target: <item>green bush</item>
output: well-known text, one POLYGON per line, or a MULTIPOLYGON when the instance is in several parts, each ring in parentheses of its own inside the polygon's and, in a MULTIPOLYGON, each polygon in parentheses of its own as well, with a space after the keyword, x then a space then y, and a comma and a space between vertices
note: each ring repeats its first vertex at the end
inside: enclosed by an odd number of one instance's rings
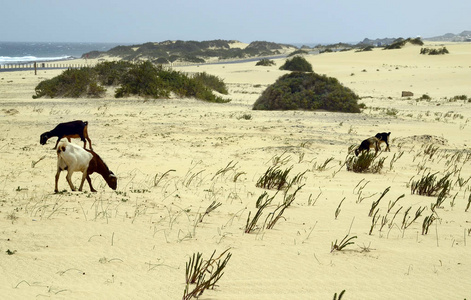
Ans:
POLYGON ((222 79, 214 75, 208 74, 205 72, 201 72, 203 73, 197 73, 193 75, 193 79, 210 88, 222 94, 227 95, 228 91, 226 86, 222 79))
POLYGON ((289 54, 288 57, 294 56, 297 55, 308 54, 308 52, 304 50, 300 49, 301 50, 297 50, 289 54))
POLYGON ((330 111, 335 111, 359 113, 360 109, 357 101, 359 98, 354 92, 340 84, 337 79, 314 73, 291 72, 292 73, 281 76, 275 83, 269 86, 255 102, 253 108, 255 110, 295 110, 299 109, 308 110, 315 110, 322 109, 330 111))
POLYGON ((43 96, 53 97, 101 97, 106 91, 105 86, 118 86, 115 93, 116 98, 125 97, 133 95, 155 98, 168 98, 172 92, 182 97, 192 97, 211 102, 224 103, 229 101, 213 94, 212 90, 216 90, 223 94, 227 94, 227 89, 223 81, 215 76, 202 73, 189 77, 183 73, 164 68, 160 65, 156 66, 150 62, 146 61, 135 63, 123 61, 101 63, 93 68, 72 69, 65 71, 60 75, 48 80, 40 82, 36 88, 36 94, 32 98, 39 98, 43 96))
POLYGON ((51 79, 40 82, 35 89, 36 94, 32 96, 35 99, 45 96, 52 98, 59 97, 72 98, 76 98, 84 96, 93 97, 100 97, 107 90, 97 84, 97 73, 92 69, 87 67, 87 68, 65 70, 62 74, 51 79))
POLYGON ((273 60, 267 59, 262 59, 256 63, 256 66, 270 66, 275 65, 275 62, 273 60))
POLYGON ((285 70, 303 72, 313 72, 312 65, 304 58, 300 56, 296 56, 291 59, 287 59, 283 65, 278 69, 282 70, 285 70))

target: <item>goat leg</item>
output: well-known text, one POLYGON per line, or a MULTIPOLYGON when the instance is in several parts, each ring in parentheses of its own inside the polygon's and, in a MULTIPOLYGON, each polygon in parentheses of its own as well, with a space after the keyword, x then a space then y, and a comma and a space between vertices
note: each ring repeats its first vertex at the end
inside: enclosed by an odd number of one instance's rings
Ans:
POLYGON ((92 184, 91 179, 88 174, 86 177, 88 183, 90 187, 90 191, 96 193, 97 191, 93 188, 92 184))
POLYGON ((55 177, 55 188, 54 192, 57 193, 58 193, 58 182, 60 175, 61 170, 59 169, 58 169, 56 174, 55 177))
POLYGON ((68 181, 70 187, 72 191, 76 191, 76 190, 71 180, 71 177, 73 173, 72 172, 68 172, 67 177, 66 175, 67 183, 68 181))

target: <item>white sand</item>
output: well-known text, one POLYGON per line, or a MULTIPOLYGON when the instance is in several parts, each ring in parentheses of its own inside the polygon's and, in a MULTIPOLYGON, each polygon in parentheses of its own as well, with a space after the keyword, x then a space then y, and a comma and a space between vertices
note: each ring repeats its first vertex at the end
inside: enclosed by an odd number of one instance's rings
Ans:
MULTIPOLYGON (((200 299, 332 299, 334 294, 346 290, 344 299, 470 299, 471 257, 471 211, 464 212, 470 193, 469 181, 459 187, 458 180, 466 181, 471 175, 469 160, 447 166, 452 154, 465 150, 468 154, 471 143, 471 103, 463 101, 449 102, 450 98, 459 95, 471 96, 471 44, 445 44, 451 54, 443 56, 424 56, 419 54, 420 47, 407 47, 401 50, 378 50, 363 53, 341 52, 307 57, 316 72, 334 77, 360 95, 367 108, 362 114, 293 111, 271 112, 250 110, 252 105, 263 90, 285 72, 278 70, 281 60, 273 67, 256 67, 254 63, 178 67, 185 72, 207 72, 222 77, 229 86, 231 103, 213 104, 190 99, 151 100, 137 99, 31 99, 35 86, 42 80, 57 75, 61 71, 42 71, 36 76, 31 72, 0 72, 0 124, 1 128, 0 211, 0 293, 3 299, 181 299, 185 285, 185 264, 193 253, 202 252, 207 259, 215 249, 218 254, 229 248, 232 256, 216 289, 206 291, 200 299), (98 193, 91 194, 86 183, 83 192, 70 192, 63 172, 59 184, 62 194, 53 194, 56 165, 55 137, 44 146, 39 145, 39 135, 59 123, 77 119, 87 120, 94 148, 119 178, 117 191, 112 191, 98 174, 91 175, 98 193), (274 228, 244 234, 248 212, 256 213, 255 202, 265 190, 255 187, 257 180, 278 157, 283 169, 293 167, 290 177, 305 171, 301 189, 274 228), (345 160, 349 146, 382 131, 391 131, 391 152, 380 153, 386 159, 381 174, 356 174, 340 166, 345 160), (430 206, 438 197, 411 195, 409 181, 418 179, 422 169, 442 175, 453 169, 453 189, 437 213, 439 218, 432 225, 427 235, 421 235, 423 218, 432 214, 430 206), (380 217, 370 236, 372 218, 367 216, 372 204, 388 186, 389 190, 378 206, 380 217), (422 215, 405 230, 401 229, 404 213, 410 207, 410 216, 420 207, 426 207, 422 215), (331 252, 331 243, 348 235, 358 237, 343 250, 331 252), (423 145, 427 140, 421 135, 429 135, 440 149, 432 158, 425 156, 423 145), (220 206, 198 223, 198 218, 213 201, 220 202, 220 206), (316 167, 333 157, 326 170, 322 171, 316 167), (415 93, 413 98, 401 98, 401 90, 415 93), (402 197, 388 215, 388 204, 402 197), (432 101, 415 101, 424 94, 430 95, 432 101), (387 216, 388 224, 380 231, 382 216, 387 216), (233 168, 217 176, 230 163, 233 168), (334 214, 343 198, 338 217, 334 214)), ((259 227, 284 199, 280 192, 260 218, 259 227)), ((77 186, 81 175, 74 174, 74 181, 77 186)))

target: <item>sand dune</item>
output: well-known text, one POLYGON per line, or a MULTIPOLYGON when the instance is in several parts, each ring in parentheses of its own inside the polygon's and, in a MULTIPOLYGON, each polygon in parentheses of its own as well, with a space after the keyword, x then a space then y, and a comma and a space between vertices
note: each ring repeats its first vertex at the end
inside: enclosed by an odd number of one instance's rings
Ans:
MULTIPOLYGON (((471 44, 448 43, 449 56, 424 56, 419 54, 420 47, 357 53, 343 52, 307 56, 315 72, 334 77, 360 95, 367 108, 360 114, 294 111, 268 112, 251 110, 251 106, 263 90, 285 72, 277 69, 284 62, 277 59, 275 67, 256 67, 254 62, 237 64, 188 66, 177 68, 188 73, 205 71, 223 78, 229 87, 232 103, 212 104, 190 99, 147 100, 143 99, 32 99, 34 88, 41 80, 57 75, 60 71, 41 71, 38 76, 26 71, 0 73, 0 147, 2 155, 0 174, 0 223, 3 229, 0 233, 0 291, 3 299, 33 299, 45 297, 56 299, 181 299, 185 286, 185 264, 194 253, 201 252, 205 258, 228 249, 232 256, 214 290, 207 290, 199 299, 332 299, 334 294, 345 290, 344 299, 462 299, 471 297, 468 280, 471 276, 471 211, 464 212, 470 196, 470 163, 469 159, 471 103, 462 100, 450 101, 456 95, 471 97, 471 44), (112 191, 98 174, 91 175, 98 193, 92 194, 86 184, 83 192, 70 192, 63 174, 59 183, 60 194, 53 194, 56 165, 55 137, 41 147, 38 136, 58 123, 76 119, 87 120, 94 148, 118 177, 118 190, 112 191), (276 162, 282 170, 292 167, 290 177, 303 173, 295 199, 272 229, 262 229, 264 221, 283 201, 283 193, 279 192, 263 214, 253 233, 244 233, 248 216, 256 212, 255 202, 265 191, 273 197, 276 191, 256 188, 256 181, 276 162), (391 152, 381 152, 386 161, 380 174, 349 173, 343 165, 350 145, 382 131, 391 131, 391 152), (410 183, 428 172, 443 175, 452 171, 453 188, 440 207, 427 235, 421 235, 424 217, 432 215, 431 205, 437 198, 411 194, 410 183), (347 235, 356 239, 341 251, 332 251, 332 244, 347 235), (377 221, 368 215, 372 205, 388 187, 388 191, 378 205, 377 221), (213 201, 222 205, 198 221, 213 201), (426 148, 431 143, 439 149, 436 153, 426 155, 426 148), (401 99, 401 91, 413 91, 414 97, 401 99), (411 222, 418 209, 425 209, 415 222, 411 222), (426 93, 432 100, 417 100, 426 93)), ((77 173, 73 178, 76 186, 81 178, 77 173)), ((429 43, 428 47, 443 46, 429 43)))

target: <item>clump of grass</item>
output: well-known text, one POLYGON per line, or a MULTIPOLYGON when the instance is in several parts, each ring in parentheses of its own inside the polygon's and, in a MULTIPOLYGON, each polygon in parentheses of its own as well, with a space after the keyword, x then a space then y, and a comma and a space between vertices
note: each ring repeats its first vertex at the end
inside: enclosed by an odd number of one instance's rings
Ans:
POLYGON ((346 162, 347 171, 352 171, 356 173, 379 173, 382 169, 384 165, 385 157, 379 158, 373 153, 369 153, 365 151, 358 156, 348 155, 346 162))
POLYGON ((202 253, 194 253, 193 255, 186 264, 186 284, 182 300, 187 300, 193 298, 197 298, 203 294, 205 290, 213 288, 223 275, 223 271, 225 268, 232 255, 229 251, 230 248, 223 251, 217 258, 213 258, 216 252, 216 249, 208 260, 203 260, 202 253), (192 291, 190 285, 192 284, 195 285, 192 291), (222 258, 226 253, 227 253, 226 257, 222 258))
POLYGON ((246 113, 242 115, 236 118, 239 120, 252 120, 252 115, 247 113, 246 113))
POLYGON ((424 144, 423 147, 424 151, 424 155, 429 156, 430 160, 436 154, 439 149, 439 146, 435 146, 432 142, 431 144, 424 144))
POLYGON ((417 181, 412 181, 411 186, 411 193, 414 194, 429 196, 434 196, 440 193, 444 195, 450 191, 452 184, 451 179, 448 178, 453 174, 449 173, 444 175, 441 179, 437 180, 437 173, 430 174, 430 172, 421 178, 417 181))
POLYGON ((280 167, 275 165, 268 168, 266 172, 259 178, 256 184, 257 187, 269 189, 275 189, 279 190, 283 189, 286 185, 288 181, 287 177, 289 173, 292 169, 292 167, 288 168, 284 170, 281 170, 280 167))
POLYGON ((288 176, 293 167, 293 166, 282 171, 279 166, 275 165, 268 168, 266 172, 257 180, 256 186, 261 188, 270 189, 282 190, 290 187, 294 184, 299 183, 302 179, 306 171, 302 173, 299 173, 292 178, 294 179, 289 180, 288 176))

